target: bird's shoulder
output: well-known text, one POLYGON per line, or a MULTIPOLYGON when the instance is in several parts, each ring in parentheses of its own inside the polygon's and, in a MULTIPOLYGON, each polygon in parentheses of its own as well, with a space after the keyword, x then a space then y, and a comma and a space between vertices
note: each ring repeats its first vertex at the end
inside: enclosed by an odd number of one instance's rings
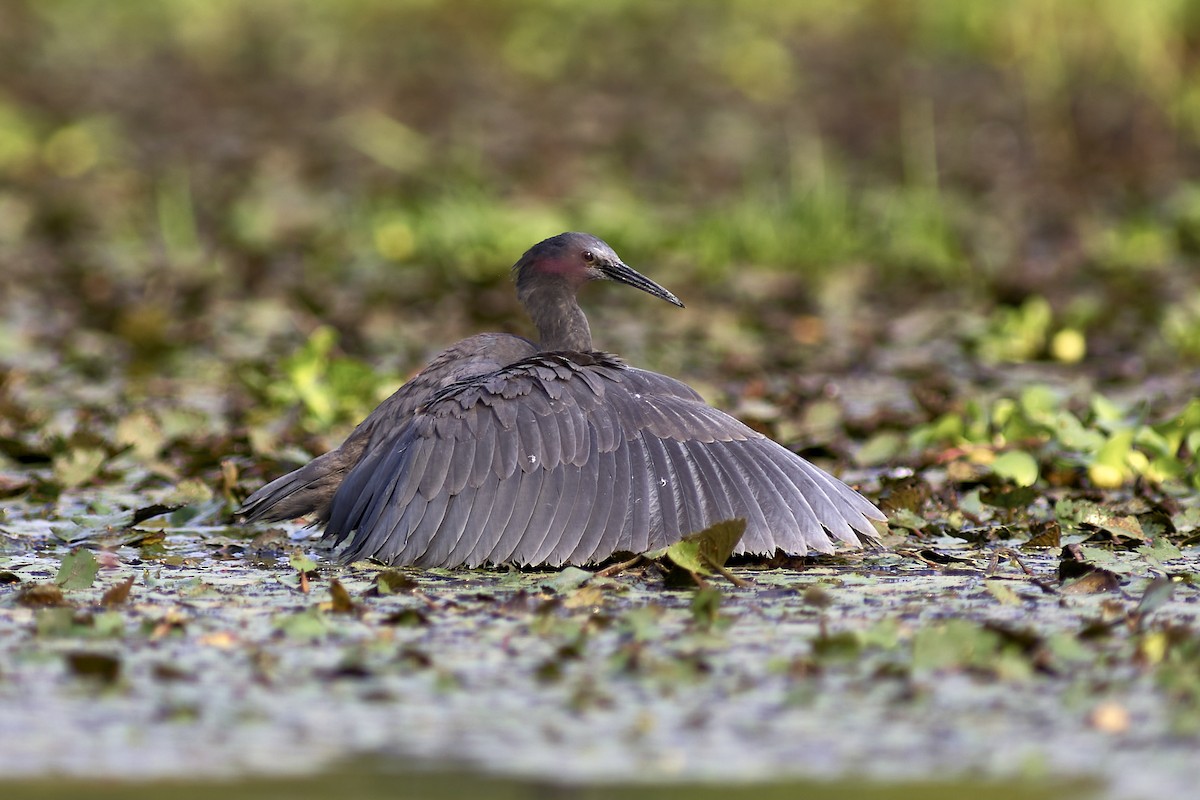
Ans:
POLYGON ((614 373, 627 369, 623 361, 614 355, 598 352, 544 351, 515 360, 488 372, 472 375, 444 385, 429 395, 417 410, 417 414, 438 416, 455 415, 481 404, 490 407, 506 402, 517 402, 532 395, 557 399, 565 392, 603 394, 602 380, 614 378, 614 373))
POLYGON ((424 405, 446 388, 469 382, 473 378, 494 373, 510 363, 517 362, 537 352, 537 346, 528 339, 510 334, 484 333, 466 338, 442 350, 420 370, 373 410, 356 428, 341 447, 352 462, 367 448, 373 446, 404 424, 424 405))
POLYGON ((625 436, 645 434, 680 440, 739 440, 761 437, 734 418, 708 405, 696 391, 683 382, 662 374, 629 366, 617 356, 606 352, 546 351, 520 360, 488 374, 480 375, 446 386, 423 403, 414 416, 413 436, 452 440, 470 439, 488 430, 495 434, 525 425, 583 425, 623 431, 625 436))

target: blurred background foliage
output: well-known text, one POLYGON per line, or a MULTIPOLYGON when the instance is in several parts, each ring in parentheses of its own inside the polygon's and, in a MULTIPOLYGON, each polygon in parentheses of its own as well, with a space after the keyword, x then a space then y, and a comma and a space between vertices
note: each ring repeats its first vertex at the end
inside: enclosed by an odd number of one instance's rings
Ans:
MULTIPOLYGON (((1190 473, 1196 370, 1200 357, 1200 3, 1187 0, 912 0, 695 1, 395 0, 9 0, 0 7, 0 305, 0 443, 8 461, 30 466, 51 458, 79 486, 133 457, 154 480, 216 474, 222 454, 299 458, 328 446, 440 346, 482 328, 526 331, 508 281, 508 268, 532 242, 566 229, 591 230, 689 303, 684 313, 598 290, 589 305, 599 345, 699 384, 706 394, 791 442, 844 456, 867 437, 862 463, 881 463, 938 445, 1007 448, 1030 437, 1090 456, 1082 476, 1119 448, 1127 456, 1107 483, 1190 473), (1091 396, 1111 395, 1133 434, 1105 450, 1116 427, 1091 396), (1010 383, 1050 385, 1063 408, 1028 403, 1010 383), (1062 443, 1062 425, 1098 432, 1062 443), (1164 439, 1156 427, 1174 421, 1187 429, 1164 439)), ((1039 454, 1042 470, 1053 472, 1056 454, 1039 454)))

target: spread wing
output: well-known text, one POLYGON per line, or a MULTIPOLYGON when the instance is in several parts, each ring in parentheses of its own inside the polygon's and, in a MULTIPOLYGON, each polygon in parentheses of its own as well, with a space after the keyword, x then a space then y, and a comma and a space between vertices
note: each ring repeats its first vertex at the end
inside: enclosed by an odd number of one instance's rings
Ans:
POLYGON ((524 338, 503 334, 478 334, 445 349, 425 368, 383 402, 359 424, 342 445, 299 468, 270 482, 250 495, 235 514, 248 521, 289 519, 313 513, 319 522, 329 519, 331 501, 344 478, 363 458, 389 438, 389 434, 407 423, 428 398, 450 384, 475 376, 493 373, 504 366, 536 353, 536 346, 524 338))
POLYGON ((716 522, 742 516, 748 524, 738 552, 831 552, 832 537, 857 545, 856 532, 872 537, 871 519, 884 519, 881 513, 848 486, 726 414, 705 404, 694 390, 667 376, 627 367, 615 357, 599 353, 544 353, 445 388, 430 398, 392 438, 373 448, 345 479, 333 500, 327 532, 340 542, 354 532, 347 559, 372 557, 388 563, 445 566, 509 563, 587 564, 621 551, 640 552, 665 546, 716 522))

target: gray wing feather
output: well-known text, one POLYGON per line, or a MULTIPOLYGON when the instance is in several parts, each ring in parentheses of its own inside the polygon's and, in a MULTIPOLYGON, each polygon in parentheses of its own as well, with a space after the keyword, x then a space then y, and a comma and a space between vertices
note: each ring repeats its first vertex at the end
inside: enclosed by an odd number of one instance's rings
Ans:
POLYGON ((521 562, 530 564, 543 563, 551 563, 552 554, 564 546, 571 550, 571 541, 563 541, 565 536, 570 536, 567 527, 576 504, 589 502, 586 498, 582 498, 580 488, 583 481, 585 469, 560 468, 553 471, 562 475, 562 485, 557 490, 555 495, 546 501, 554 504, 554 511, 546 525, 544 534, 535 529, 528 532, 532 541, 541 537, 541 543, 530 551, 530 555, 521 562))
POLYGON ((473 540, 477 533, 465 529, 476 503, 488 503, 488 497, 477 489, 473 491, 448 495, 445 514, 436 529, 432 531, 427 548, 418 563, 430 566, 446 566, 450 564, 462 564, 463 558, 453 559, 451 555, 456 549, 463 548, 469 552, 469 545, 463 542, 464 536, 469 536, 473 540))
POLYGON ((474 494, 469 514, 465 519, 460 537, 445 559, 447 565, 460 564, 476 565, 482 561, 472 563, 473 555, 479 548, 491 527, 491 518, 496 509, 500 480, 496 475, 488 474, 483 477, 474 494))
MULTIPOLYGON (((616 466, 613 451, 600 451, 596 437, 592 435, 588 461, 580 468, 585 477, 579 488, 579 498, 590 498, 590 502, 577 502, 567 528, 569 532, 579 531, 571 548, 560 549, 556 554, 559 563, 586 563, 591 560, 609 526, 609 519, 613 504, 616 466)), ((619 526, 613 532, 619 534, 619 526)), ((613 553, 611 548, 606 555, 613 553)))
POLYGON ((773 499, 765 504, 756 494, 754 484, 747 480, 747 476, 728 449, 740 443, 715 442, 704 451, 711 457, 713 465, 720 474, 720 483, 732 493, 735 510, 731 517, 746 519, 748 524, 741 544, 750 552, 773 552, 774 543, 770 535, 773 530, 783 530, 787 527, 781 515, 776 514, 773 521, 769 520, 763 506, 773 509, 779 503, 773 499))
POLYGON ((445 436, 442 432, 447 426, 449 422, 448 416, 436 420, 435 426, 438 430, 434 434, 439 446, 424 448, 428 450, 428 460, 423 471, 419 474, 418 492, 427 499, 431 499, 443 492, 455 449, 452 437, 445 436))
POLYGON ((738 550, 771 553, 777 546, 794 553, 832 549, 830 535, 852 544, 874 532, 869 521, 883 516, 849 487, 727 415, 707 405, 685 384, 654 373, 630 369, 604 354, 544 353, 439 391, 388 439, 380 442, 346 477, 333 500, 328 532, 340 541, 355 532, 349 557, 371 556, 390 562, 448 566, 487 563, 590 563, 622 550, 641 552, 670 544, 687 534, 733 516, 747 518, 747 532, 738 550))
MULTIPOLYGON (((467 565, 476 566, 491 561, 497 563, 505 561, 511 550, 503 557, 495 555, 499 550, 499 545, 502 534, 508 529, 517 512, 517 500, 526 483, 532 484, 532 480, 524 483, 518 480, 509 480, 499 479, 496 491, 496 498, 492 510, 482 528, 481 536, 466 561, 467 565)), ((513 523, 514 530, 518 527, 513 523)))
POLYGON ((456 437, 452 445, 445 448, 450 451, 447 479, 441 490, 453 496, 458 495, 466 488, 475 466, 475 455, 478 448, 478 438, 474 436, 460 438, 456 437))
POLYGON ((568 471, 555 468, 547 468, 542 473, 541 489, 533 503, 532 515, 523 531, 515 532, 518 541, 511 560, 521 564, 528 564, 546 539, 549 529, 562 501, 562 489, 568 471))
POLYGON ((428 499, 423 513, 413 528, 398 558, 394 559, 394 563, 409 563, 424 566, 439 566, 436 562, 425 557, 445 518, 452 496, 443 492, 428 499))
POLYGON ((657 508, 660 512, 659 519, 652 519, 647 535, 647 549, 655 549, 662 546, 668 541, 676 540, 687 533, 679 514, 679 503, 676 486, 677 478, 670 460, 665 451, 663 440, 651 435, 641 437, 642 445, 649 456, 651 468, 651 490, 655 495, 657 508))
POLYGON ((504 481, 510 478, 515 470, 519 469, 522 456, 522 451, 520 433, 516 425, 516 409, 512 409, 513 403, 496 404, 497 408, 501 406, 513 412, 513 423, 509 425, 502 424, 494 429, 496 434, 495 446, 492 452, 492 472, 504 481))
POLYGON ((788 477, 775 460, 763 457, 753 444, 738 450, 739 459, 743 465, 762 474, 764 488, 771 487, 779 504, 792 518, 793 524, 789 530, 772 532, 771 538, 775 544, 790 552, 802 555, 810 548, 829 553, 831 545, 811 507, 808 500, 788 477), (794 539, 794 551, 786 546, 794 539))
POLYGON ((508 524, 501 532, 498 541, 489 558, 497 563, 516 561, 515 552, 529 529, 538 501, 543 484, 551 472, 542 468, 529 473, 518 472, 513 475, 518 489, 514 502, 514 508, 508 524))
POLYGON ((662 444, 673 468, 675 479, 672 483, 673 494, 681 526, 677 535, 682 536, 703 529, 705 521, 709 516, 705 507, 705 498, 684 443, 667 438, 662 444))
POLYGON ((772 528, 762 508, 762 502, 755 494, 754 487, 747 481, 745 475, 728 451, 728 446, 738 444, 715 440, 712 445, 703 448, 704 455, 710 458, 718 476, 718 484, 725 487, 733 507, 732 518, 743 518, 746 522, 746 533, 743 537, 743 544, 752 552, 765 552, 769 546, 769 542, 763 541, 760 549, 754 547, 755 540, 762 540, 772 528))
POLYGON ((618 452, 628 454, 629 490, 626 515, 622 521, 620 534, 614 550, 641 553, 649 549, 649 538, 652 525, 661 530, 663 526, 662 517, 658 507, 658 497, 652 462, 643 444, 642 437, 638 435, 626 441, 618 452))
POLYGON ((548 411, 546 416, 538 416, 535 423, 542 446, 540 457, 535 456, 534 464, 541 462, 543 469, 552 469, 558 466, 563 460, 562 444, 559 423, 548 411))
POLYGON ((736 508, 729 495, 729 484, 725 481, 714 461, 711 451, 712 443, 705 444, 695 439, 682 444, 689 454, 696 473, 699 477, 698 485, 702 488, 708 500, 707 507, 707 520, 717 521, 745 517, 746 512, 736 508))
POLYGON ((541 471, 546 468, 547 448, 544 444, 542 439, 540 419, 533 413, 533 409, 522 407, 518 413, 515 433, 519 445, 518 452, 518 466, 522 472, 541 471))

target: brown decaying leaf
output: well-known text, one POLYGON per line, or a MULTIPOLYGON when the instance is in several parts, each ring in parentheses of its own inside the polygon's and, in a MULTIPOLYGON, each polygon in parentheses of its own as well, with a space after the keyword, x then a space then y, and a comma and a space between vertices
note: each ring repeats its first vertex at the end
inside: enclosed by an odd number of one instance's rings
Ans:
POLYGON ((359 606, 352 600, 348 591, 338 579, 335 578, 331 580, 329 589, 331 597, 332 605, 331 609, 333 613, 349 614, 359 612, 359 606))
POLYGON ((166 514, 170 513, 182 507, 180 504, 153 504, 135 510, 131 519, 130 526, 135 526, 149 519, 166 514))
POLYGON ((131 588, 135 580, 132 575, 125 580, 109 588, 103 595, 101 601, 101 605, 107 608, 111 608, 122 605, 126 602, 130 594, 131 588))
POLYGON ((376 581, 378 589, 383 593, 405 593, 417 591, 420 587, 418 583, 410 577, 396 570, 386 570, 377 574, 376 581))
POLYGON ((121 669, 121 662, 119 658, 111 654, 81 651, 67 653, 65 657, 67 665, 72 674, 77 677, 93 679, 103 684, 112 684, 119 678, 121 669))
POLYGON ((18 474, 0 473, 0 498, 15 496, 26 491, 34 485, 32 477, 18 474))
POLYGON ((1093 567, 1090 571, 1081 577, 1063 586, 1061 590, 1062 594, 1084 595, 1105 593, 1117 590, 1120 586, 1120 576, 1110 571, 1101 568, 1093 567))
POLYGON ((1072 578, 1080 577, 1088 572, 1091 567, 1078 544, 1071 544, 1062 549, 1058 570, 1060 582, 1064 582, 1072 578))
POLYGON ((405 608, 388 615, 381 621, 386 625, 401 627, 416 627, 428 625, 429 621, 427 615, 421 610, 414 608, 405 608))
POLYGON ((65 599, 62 591, 56 584, 38 583, 26 587, 18 594, 17 599, 18 604, 30 608, 64 606, 69 605, 65 599))
POLYGON ((1033 548, 1043 547, 1052 548, 1061 547, 1061 525, 1055 520, 1035 522, 1031 525, 1031 537, 1023 546, 1033 548))

